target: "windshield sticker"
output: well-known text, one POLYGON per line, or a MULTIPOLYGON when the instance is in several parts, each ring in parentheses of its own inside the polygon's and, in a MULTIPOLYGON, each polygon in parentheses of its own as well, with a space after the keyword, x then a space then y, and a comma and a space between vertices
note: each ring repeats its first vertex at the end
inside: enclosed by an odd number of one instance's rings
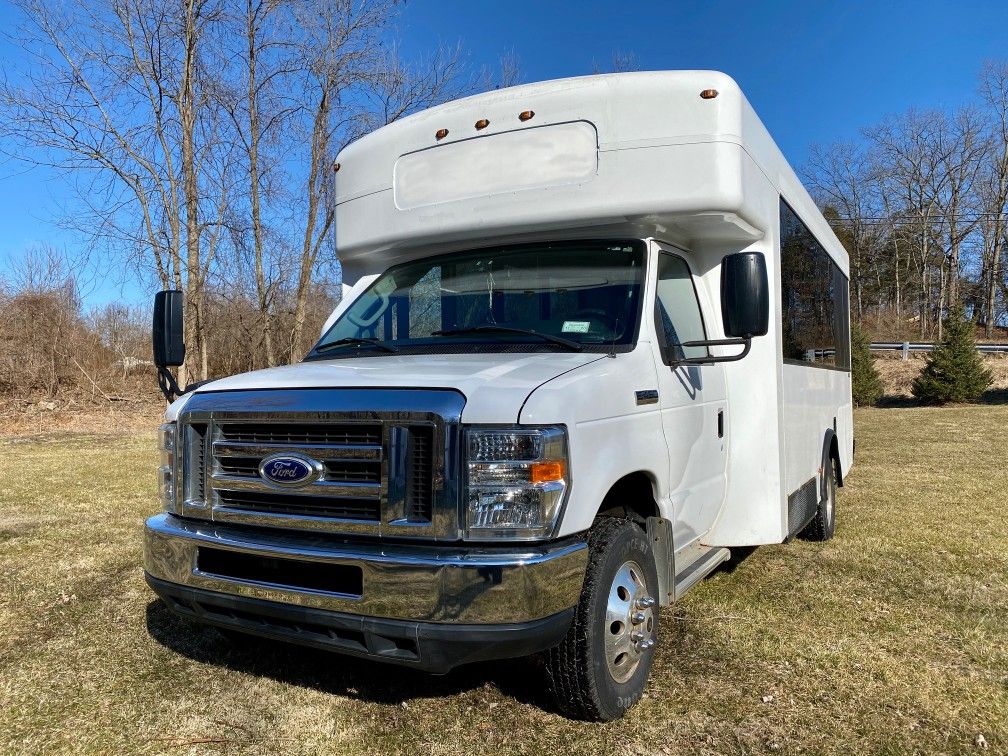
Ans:
POLYGON ((586 333, 589 331, 590 321, 564 321, 562 328, 562 332, 569 333, 586 333))
POLYGON ((386 276, 382 278, 374 285, 373 290, 384 298, 390 296, 396 289, 396 283, 393 276, 386 276))

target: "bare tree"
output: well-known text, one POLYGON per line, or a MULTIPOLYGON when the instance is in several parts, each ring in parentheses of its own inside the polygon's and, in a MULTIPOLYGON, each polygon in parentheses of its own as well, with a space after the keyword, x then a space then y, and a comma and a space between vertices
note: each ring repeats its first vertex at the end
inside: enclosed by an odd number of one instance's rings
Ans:
POLYGON ((305 100, 310 114, 308 172, 304 193, 304 229, 295 299, 295 315, 290 339, 293 353, 301 353, 308 291, 312 280, 319 252, 330 232, 335 213, 331 198, 334 176, 339 167, 334 161, 334 134, 351 124, 338 112, 341 94, 360 81, 375 59, 373 42, 378 29, 387 22, 392 4, 380 0, 361 2, 314 3, 310 0, 297 10, 306 33, 300 52, 304 68, 308 75, 305 100))
POLYGON ((982 164, 981 159, 988 147, 983 131, 983 126, 976 110, 968 107, 958 110, 952 117, 940 120, 937 145, 942 161, 942 187, 938 191, 941 218, 947 242, 947 291, 944 285, 939 300, 939 338, 941 338, 941 314, 949 305, 960 302, 961 246, 976 227, 979 219, 975 202, 975 183, 982 164))
POLYGON ((512 47, 507 50, 500 58, 500 67, 499 88, 506 88, 520 84, 523 80, 523 76, 521 66, 521 62, 516 50, 512 47))
POLYGON ((244 0, 229 21, 234 25, 233 34, 240 42, 234 57, 239 63, 233 85, 224 92, 224 106, 228 113, 243 155, 243 166, 247 183, 248 225, 239 219, 245 214, 232 204, 231 212, 231 230, 236 249, 243 249, 245 231, 251 230, 253 269, 258 307, 258 327, 257 342, 268 366, 275 366, 278 360, 274 340, 274 288, 267 272, 269 257, 265 248, 267 231, 263 205, 268 199, 270 179, 283 157, 284 139, 289 133, 289 123, 301 105, 290 93, 299 65, 294 41, 297 33, 290 17, 288 5, 276 0, 244 0))
MULTIPOLYGON (((180 5, 167 5, 151 0, 73 0, 59 4, 42 0, 18 0, 25 21, 19 41, 30 63, 22 79, 0 83, 0 133, 17 146, 17 158, 56 167, 70 176, 93 220, 79 222, 94 237, 107 240, 139 261, 151 261, 162 284, 186 289, 187 338, 193 345, 203 341, 203 296, 208 260, 201 246, 203 234, 212 230, 202 219, 203 204, 218 204, 202 178, 214 160, 221 134, 207 118, 209 95, 214 85, 204 66, 203 44, 221 15, 219 5, 209 0, 184 0, 180 5)), ((199 349, 192 351, 180 376, 183 380, 201 373, 199 349)))
MULTIPOLYGON (((105 249, 117 249, 141 276, 152 269, 159 284, 185 290, 187 359, 179 380, 209 377, 218 342, 210 333, 215 316, 207 311, 207 291, 212 285, 215 309, 221 301, 244 302, 248 274, 256 302, 255 351, 268 366, 304 353, 306 321, 313 316, 324 271, 336 264, 335 255, 322 255, 333 243, 335 156, 352 138, 458 93, 462 57, 458 49, 444 48, 421 60, 406 62, 386 42, 398 5, 397 0, 181 0, 176 5, 147 0, 16 0, 25 22, 19 39, 29 62, 23 75, 0 82, 0 136, 8 136, 13 157, 62 169, 77 189, 81 209, 67 222, 105 249), (237 253, 221 257, 223 243, 237 253)), ((518 77, 516 56, 502 62, 502 77, 518 77)))
POLYGON ((981 185, 982 230, 984 247, 981 281, 983 288, 983 299, 985 334, 990 339, 998 316, 997 305, 998 290, 1003 287, 1003 258, 1005 254, 1006 218, 1008 211, 1008 64, 990 61, 983 66, 980 78, 980 93, 988 109, 991 120, 990 134, 985 163, 986 167, 981 185))
POLYGON ((856 312, 859 318, 864 316, 863 268, 866 261, 878 245, 879 225, 870 220, 879 214, 878 198, 875 193, 878 185, 870 180, 872 167, 863 147, 852 142, 840 142, 826 147, 813 145, 806 176, 812 191, 823 204, 835 207, 843 219, 843 223, 851 239, 850 260, 856 312))
POLYGON ((473 87, 474 91, 489 91, 519 85, 523 80, 520 58, 514 48, 509 48, 499 57, 497 70, 487 66, 481 68, 473 87))
POLYGON ((592 72, 594 74, 632 72, 642 70, 639 61, 635 52, 631 51, 615 50, 612 55, 608 68, 604 68, 598 63, 593 61, 592 72))
MULTIPOLYGON (((902 199, 908 219, 912 219, 918 241, 917 251, 920 286, 918 301, 919 332, 921 337, 926 336, 931 318, 933 258, 935 251, 934 236, 940 210, 940 196, 947 178, 942 169, 947 157, 941 153, 939 135, 943 116, 940 112, 911 110, 899 118, 891 118, 865 132, 877 151, 878 159, 887 166, 885 170, 888 182, 902 199)), ((937 317, 940 326, 940 311, 937 317)))
POLYGON ((376 58, 367 41, 386 19, 389 7, 386 3, 348 3, 335 8, 341 15, 328 15, 310 36, 304 54, 315 94, 310 133, 309 173, 305 193, 305 223, 298 278, 295 288, 295 310, 290 342, 293 354, 304 354, 304 327, 308 301, 320 253, 331 231, 335 217, 334 182, 340 166, 334 159, 342 147, 362 134, 392 122, 408 114, 451 98, 456 92, 463 59, 459 48, 443 48, 412 65, 405 63, 394 48, 376 58))
POLYGON ((841 143, 813 150, 806 177, 828 216, 831 208, 838 210, 830 221, 851 251, 852 292, 860 303, 857 310, 862 319, 873 305, 881 328, 883 310, 890 309, 896 314, 896 330, 905 338, 902 325, 914 299, 918 336, 942 338, 945 317, 953 307, 963 306, 989 338, 1008 321, 1008 66, 1003 60, 986 62, 979 76, 979 100, 954 110, 910 110, 864 130, 862 143, 841 143), (877 293, 875 305, 861 293, 870 289, 877 293))

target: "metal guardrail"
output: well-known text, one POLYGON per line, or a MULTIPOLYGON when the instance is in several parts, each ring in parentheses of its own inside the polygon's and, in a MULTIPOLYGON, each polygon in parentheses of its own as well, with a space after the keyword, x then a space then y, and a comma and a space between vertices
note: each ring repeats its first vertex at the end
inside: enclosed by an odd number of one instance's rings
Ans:
MULTIPOLYGON (((936 343, 914 342, 905 342, 899 343, 895 342, 887 343, 872 343, 869 345, 871 350, 882 351, 902 351, 905 357, 910 352, 924 352, 933 350, 936 346, 936 343)), ((983 353, 1008 353, 1008 344, 976 344, 977 350, 983 353)))

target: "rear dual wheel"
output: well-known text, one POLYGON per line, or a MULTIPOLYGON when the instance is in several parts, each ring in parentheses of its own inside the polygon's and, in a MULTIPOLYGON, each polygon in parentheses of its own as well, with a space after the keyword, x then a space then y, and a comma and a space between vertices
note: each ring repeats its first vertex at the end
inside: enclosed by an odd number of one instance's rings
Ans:
POLYGON ((801 533, 801 537, 807 540, 818 541, 826 541, 832 538, 835 532, 836 518, 837 482, 839 478, 839 464, 835 457, 829 454, 824 460, 821 478, 819 484, 820 499, 815 516, 801 533))
POLYGON ((589 538, 589 561, 580 599, 572 624, 560 645, 548 652, 546 659, 549 684, 558 708, 567 715, 581 719, 608 721, 621 717, 641 696, 650 674, 658 628, 658 582, 652 549, 646 534, 629 520, 602 517, 592 529, 589 538))

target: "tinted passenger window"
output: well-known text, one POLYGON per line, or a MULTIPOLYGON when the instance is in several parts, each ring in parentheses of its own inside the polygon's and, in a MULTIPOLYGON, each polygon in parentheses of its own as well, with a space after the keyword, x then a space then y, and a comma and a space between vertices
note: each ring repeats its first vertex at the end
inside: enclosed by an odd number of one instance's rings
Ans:
POLYGON ((676 360, 686 358, 706 357, 709 353, 707 347, 681 347, 682 342, 699 341, 706 339, 702 316, 690 272, 683 258, 669 254, 662 254, 659 259, 656 294, 656 317, 660 338, 664 337, 663 347, 667 357, 676 360))
POLYGON ((790 207, 781 199, 780 211, 782 326, 783 360, 850 370, 848 280, 810 231, 790 207))

